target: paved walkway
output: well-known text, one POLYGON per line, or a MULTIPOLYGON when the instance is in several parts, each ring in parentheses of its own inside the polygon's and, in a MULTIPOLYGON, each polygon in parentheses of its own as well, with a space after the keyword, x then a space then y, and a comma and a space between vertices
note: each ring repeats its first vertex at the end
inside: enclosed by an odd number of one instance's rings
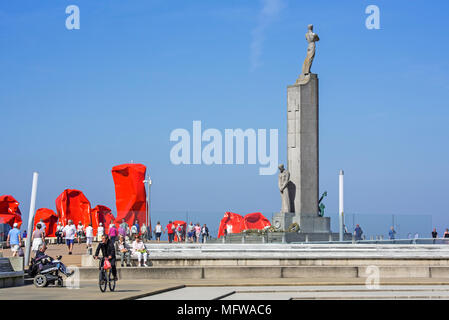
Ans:
MULTIPOLYGON (((123 280, 119 281, 115 292, 108 291, 104 293, 100 292, 97 281, 85 281, 81 283, 79 289, 72 289, 55 287, 37 288, 30 284, 18 287, 0 289, 0 300, 14 300, 18 299, 31 300, 36 299, 63 300, 88 300, 111 299, 135 299, 149 297, 150 300, 159 298, 173 300, 177 299, 190 300, 212 299, 225 296, 233 292, 228 298, 245 299, 250 299, 305 298, 298 293, 314 287, 314 292, 309 291, 306 298, 311 299, 320 298, 324 299, 329 297, 320 292, 319 288, 325 289, 330 286, 337 289, 336 292, 341 291, 341 286, 350 289, 359 288, 365 288, 365 283, 363 279, 346 279, 342 280, 328 279, 297 279, 249 279, 245 280, 239 279, 215 280, 123 280), (281 291, 288 294, 282 296, 281 291), (181 289, 185 291, 177 291, 181 289)), ((418 286, 413 290, 409 287, 405 288, 410 292, 418 292, 423 296, 430 297, 429 292, 435 293, 434 298, 449 297, 449 294, 443 293, 444 289, 449 292, 449 279, 389 279, 380 283, 381 287, 385 285, 396 286, 418 286), (445 286, 443 291, 441 286, 445 286)), ((338 293, 333 293, 334 298, 338 298, 338 293)), ((396 297, 389 295, 392 299, 396 297)))
POLYGON ((65 287, 54 287, 50 286, 45 288, 37 288, 32 284, 25 285, 20 287, 6 288, 0 289, 0 300, 14 300, 18 299, 27 300, 90 300, 111 299, 116 300, 123 299, 127 299, 143 295, 155 293, 169 289, 174 289, 183 287, 178 283, 156 281, 152 282, 137 280, 130 280, 128 281, 119 281, 114 292, 107 291, 103 294, 100 290, 97 281, 87 281, 80 284, 79 289, 72 289, 65 287))
MULTIPOLYGON (((46 254, 52 257, 55 257, 59 255, 63 256, 62 260, 64 264, 68 266, 72 265, 80 267, 81 265, 81 256, 87 254, 87 248, 85 243, 78 244, 78 242, 74 243, 72 255, 68 255, 68 247, 64 244, 47 244, 46 254)), ((12 252, 9 248, 5 249, 1 248, 0 253, 4 257, 8 257, 12 256, 12 252)), ((151 242, 146 242, 146 244, 158 244, 154 241, 149 241, 151 242)), ((98 243, 94 241, 93 247, 96 248, 98 243)), ((160 245, 166 244, 165 242, 161 242, 160 245)))
MULTIPOLYGON (((52 257, 60 255, 64 256, 62 260, 66 266, 70 265, 81 266, 81 256, 87 253, 86 245, 83 243, 80 244, 74 243, 72 255, 69 255, 67 246, 64 244, 57 245, 55 244, 51 244, 47 245, 46 255, 47 254, 52 257)), ((2 253, 4 257, 8 257, 12 256, 11 249, 0 249, 0 253, 2 253)))
POLYGON ((186 300, 186 298, 197 300, 208 300, 212 299, 229 300, 259 300, 322 299, 430 299, 449 299, 449 285, 441 286, 417 285, 413 286, 407 285, 400 286, 396 285, 383 285, 376 289, 370 289, 365 286, 355 285, 349 286, 261 286, 245 287, 241 286, 235 287, 186 287, 142 298, 141 300, 186 300))

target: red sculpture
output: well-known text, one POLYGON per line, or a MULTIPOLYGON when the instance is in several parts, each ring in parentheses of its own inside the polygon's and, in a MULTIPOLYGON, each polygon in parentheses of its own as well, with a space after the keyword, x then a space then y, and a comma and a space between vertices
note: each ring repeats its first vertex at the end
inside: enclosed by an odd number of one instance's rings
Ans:
POLYGON ((225 234, 226 229, 226 233, 239 233, 245 230, 256 229, 261 230, 268 226, 272 226, 271 225, 270 221, 259 212, 252 213, 248 214, 244 217, 238 214, 230 212, 226 212, 223 218, 220 223, 218 234, 218 239, 225 234))
POLYGON ((230 212, 225 212, 224 216, 221 221, 219 227, 218 234, 218 238, 219 238, 224 235, 225 235, 225 231, 226 229, 226 233, 239 233, 241 230, 241 224, 243 220, 242 216, 238 214, 230 212))
POLYGON ((108 234, 111 222, 112 220, 115 225, 115 218, 113 214, 112 213, 111 209, 106 206, 101 205, 97 205, 96 207, 92 209, 91 213, 93 232, 94 232, 94 236, 97 236, 97 230, 100 222, 101 224, 102 222, 105 232, 105 234, 108 234))
POLYGON ((256 213, 251 213, 246 215, 243 220, 241 226, 241 231, 245 230, 256 229, 261 230, 268 226, 272 226, 271 225, 270 221, 259 212, 254 212, 256 213))
POLYGON ((68 220, 72 220, 73 224, 78 225, 80 220, 85 227, 91 223, 91 206, 89 201, 81 191, 72 189, 65 189, 61 194, 56 200, 56 206, 57 212, 59 219, 65 227, 66 223, 67 225, 68 220))
POLYGON ((45 208, 41 208, 36 211, 36 213, 34 219, 34 226, 33 231, 36 227, 37 223, 39 223, 42 218, 46 226, 45 231, 47 237, 55 237, 56 227, 57 229, 58 216, 53 210, 45 208))
POLYGON ((9 195, 0 196, 0 223, 9 224, 12 228, 14 223, 18 223, 18 228, 20 228, 22 223, 21 213, 19 207, 19 203, 13 196, 9 195))
POLYGON ((140 226, 145 223, 147 226, 146 215, 146 193, 143 181, 145 179, 146 167, 141 164, 123 164, 112 167, 112 174, 115 186, 116 199, 117 217, 116 221, 120 224, 124 218, 130 227, 138 220, 140 226))

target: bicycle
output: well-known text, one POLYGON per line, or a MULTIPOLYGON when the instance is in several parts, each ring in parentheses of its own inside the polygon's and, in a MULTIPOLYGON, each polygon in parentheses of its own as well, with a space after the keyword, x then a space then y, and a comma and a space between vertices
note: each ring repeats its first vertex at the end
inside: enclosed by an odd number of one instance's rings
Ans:
POLYGON ((116 286, 116 281, 113 275, 112 274, 112 268, 105 269, 103 261, 108 259, 103 258, 100 262, 99 284, 99 285, 101 292, 105 292, 108 286, 109 286, 110 291, 114 291, 116 286))

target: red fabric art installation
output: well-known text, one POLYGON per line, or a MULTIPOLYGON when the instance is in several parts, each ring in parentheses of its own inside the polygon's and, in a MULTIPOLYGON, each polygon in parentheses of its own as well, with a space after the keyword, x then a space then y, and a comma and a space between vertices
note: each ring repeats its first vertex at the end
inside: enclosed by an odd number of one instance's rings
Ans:
POLYGON ((243 219, 241 226, 241 231, 245 230, 256 229, 261 230, 268 226, 272 226, 271 225, 270 221, 259 212, 254 212, 256 213, 251 213, 246 215, 243 219))
POLYGON ((14 223, 18 223, 18 228, 20 229, 22 222, 21 213, 19 207, 19 203, 13 196, 9 195, 0 196, 0 223, 9 224, 12 228, 14 223))
POLYGON ((91 213, 94 236, 97 236, 97 229, 99 225, 99 223, 102 223, 105 231, 105 234, 108 234, 110 225, 112 220, 115 225, 115 217, 112 213, 111 209, 106 206, 101 205, 97 205, 96 207, 92 209, 91 213))
POLYGON ((239 233, 241 230, 241 224, 243 220, 242 216, 238 214, 230 212, 226 212, 220 223, 218 233, 218 238, 219 238, 224 235, 225 235, 225 230, 229 233, 239 233))
POLYGON ((141 164, 124 164, 112 167, 112 174, 115 186, 117 214, 116 222, 117 220, 120 224, 123 218, 130 226, 134 225, 135 221, 138 220, 140 227, 143 223, 147 225, 146 216, 146 192, 143 180, 145 179, 146 167, 141 164))
POLYGON ((85 227, 91 223, 91 206, 89 201, 86 197, 81 191, 72 189, 65 189, 61 194, 56 200, 56 207, 58 216, 60 220, 64 226, 67 224, 68 220, 72 220, 73 224, 78 225, 80 220, 85 227))
POLYGON ((55 237, 56 227, 57 229, 58 216, 53 210, 46 208, 41 208, 36 211, 36 213, 34 219, 34 226, 33 230, 37 229, 36 228, 37 222, 38 224, 42 218, 45 225, 46 225, 45 232, 46 237, 55 237))

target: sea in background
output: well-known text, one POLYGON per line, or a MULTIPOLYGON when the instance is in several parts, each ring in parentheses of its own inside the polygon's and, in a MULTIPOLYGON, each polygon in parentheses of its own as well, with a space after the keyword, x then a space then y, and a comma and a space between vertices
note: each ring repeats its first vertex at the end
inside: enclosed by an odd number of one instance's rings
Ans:
MULTIPOLYGON (((347 213, 345 216, 345 222, 348 232, 353 232, 356 225, 358 223, 364 232, 366 239, 374 238, 382 236, 388 240, 388 232, 393 225, 397 233, 395 238, 400 239, 414 238, 417 233, 419 238, 431 238, 431 232, 434 227, 432 224, 432 216, 429 214, 417 215, 375 214, 347 213)), ((210 212, 185 210, 187 211, 155 211, 151 212, 151 219, 153 226, 159 221, 165 227, 169 220, 181 220, 188 223, 193 222, 193 224, 200 223, 201 225, 206 224, 212 237, 216 237, 218 233, 218 229, 220 222, 223 217, 225 212, 220 212, 212 211, 210 212)), ((331 228, 332 232, 338 232, 339 228, 339 223, 338 214, 324 214, 331 218, 331 228)), ((441 226, 436 228, 441 238, 446 226, 441 226)), ((263 215, 271 221, 274 213, 261 212, 263 215)), ((236 212, 243 216, 249 213, 242 213, 236 212)), ((165 234, 162 239, 167 239, 165 234)))
MULTIPOLYGON (((432 229, 436 227, 438 232, 438 236, 442 237, 445 229, 449 226, 433 226, 432 221, 432 216, 429 214, 416 215, 410 214, 375 214, 349 213, 345 215, 345 224, 348 232, 352 233, 358 223, 361 227, 367 240, 381 238, 388 239, 388 233, 391 226, 394 226, 396 233, 396 239, 408 239, 417 237, 422 238, 431 238, 432 229)), ((164 228, 169 221, 182 220, 189 224, 191 222, 194 224, 198 223, 202 226, 204 223, 208 226, 210 234, 213 238, 217 237, 220 222, 223 217, 225 212, 221 212, 213 211, 209 212, 201 211, 151 211, 151 219, 153 228, 159 220, 164 228)), ((331 218, 331 232, 338 232, 339 228, 339 223, 338 214, 324 214, 331 218)), ((4 238, 9 230, 9 226, 5 229, 0 220, 0 238, 4 238)), ((261 212, 263 215, 271 221, 274 213, 261 212)), ((24 221, 21 230, 25 230, 28 221, 24 221)), ((163 233, 162 240, 167 240, 167 235, 163 233)), ((247 214, 238 213, 243 216, 247 214)))

